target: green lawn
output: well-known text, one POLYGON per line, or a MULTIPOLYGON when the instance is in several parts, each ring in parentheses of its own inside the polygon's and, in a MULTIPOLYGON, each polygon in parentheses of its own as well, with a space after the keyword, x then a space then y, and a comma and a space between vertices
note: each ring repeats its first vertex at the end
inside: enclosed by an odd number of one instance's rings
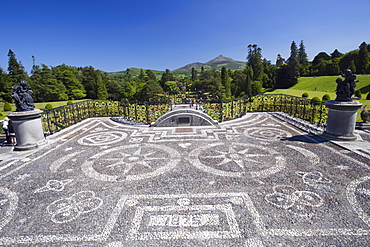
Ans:
MULTIPOLYGON (((67 101, 58 101, 56 102, 49 102, 35 103, 35 108, 38 109, 44 110, 46 104, 50 103, 53 107, 54 108, 68 104, 67 103, 67 101)), ((10 111, 4 112, 4 102, 0 102, 0 111, 1 117, 0 115, 0 120, 4 119, 9 112, 10 114, 10 111)), ((16 110, 16 106, 15 105, 11 103, 12 111, 14 111, 16 110)), ((83 100, 74 100, 73 102, 85 101, 85 99, 83 100)))
MULTIPOLYGON (((333 101, 336 97, 336 79, 341 76, 322 76, 318 77, 301 77, 296 85, 288 89, 283 89, 269 90, 264 94, 284 94, 296 96, 301 97, 303 93, 307 93, 309 98, 317 97, 321 99, 326 94, 330 95, 330 96, 333 101)), ((370 91, 370 75, 358 75, 357 78, 358 82, 355 90, 361 90, 362 95, 362 99, 357 100, 364 105, 370 107, 370 100, 366 100, 366 96, 370 91)), ((357 115, 357 121, 361 121, 359 114, 357 115)), ((359 112, 362 110, 360 108, 359 112)))
MULTIPOLYGON (((337 85, 335 80, 341 76, 320 76, 318 77, 303 77, 299 78, 299 80, 297 84, 290 88, 290 89, 294 90, 315 91, 325 92, 327 91, 335 94, 336 87, 337 85)), ((370 75, 358 75, 356 79, 360 82, 357 82, 356 90, 360 90, 362 94, 366 94, 370 92, 370 75)))

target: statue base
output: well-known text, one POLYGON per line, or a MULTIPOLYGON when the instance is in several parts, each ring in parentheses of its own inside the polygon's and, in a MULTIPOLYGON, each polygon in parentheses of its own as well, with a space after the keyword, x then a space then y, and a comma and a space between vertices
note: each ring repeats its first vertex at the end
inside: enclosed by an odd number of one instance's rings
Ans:
POLYGON ((14 151, 25 151, 35 149, 42 145, 47 143, 44 135, 41 121, 41 117, 42 111, 38 109, 34 109, 36 110, 28 111, 12 112, 7 115, 12 122, 16 138, 17 144, 14 148, 14 151))
POLYGON ((356 125, 356 121, 357 111, 361 108, 362 104, 357 101, 346 102, 333 100, 329 100, 331 101, 326 102, 326 105, 329 109, 326 129, 322 136, 330 139, 346 141, 354 141, 358 138, 354 135, 354 130, 356 125))

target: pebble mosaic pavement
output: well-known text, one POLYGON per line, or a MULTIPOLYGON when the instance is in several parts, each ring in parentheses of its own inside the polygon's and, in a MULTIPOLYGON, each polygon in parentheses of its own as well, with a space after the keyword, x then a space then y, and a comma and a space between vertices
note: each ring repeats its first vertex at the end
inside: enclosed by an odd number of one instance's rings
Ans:
POLYGON ((88 119, 47 138, 49 144, 24 157, 4 160, 0 163, 0 246, 104 246, 108 247, 131 246, 361 246, 370 246, 370 159, 308 134, 266 113, 251 113, 241 118, 222 123, 217 127, 203 127, 153 128, 115 123, 108 118, 88 119))

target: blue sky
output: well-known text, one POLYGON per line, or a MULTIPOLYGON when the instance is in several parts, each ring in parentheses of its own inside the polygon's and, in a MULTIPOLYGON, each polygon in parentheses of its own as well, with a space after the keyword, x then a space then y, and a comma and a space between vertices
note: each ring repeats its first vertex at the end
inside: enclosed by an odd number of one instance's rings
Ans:
POLYGON ((36 64, 45 64, 51 66, 56 66, 64 63, 73 66, 91 66, 107 72, 121 71, 131 67, 160 70, 168 69, 173 70, 192 62, 206 62, 220 55, 246 62, 247 44, 257 44, 262 50, 263 57, 275 63, 277 54, 281 54, 285 58, 289 57, 291 41, 298 43, 303 40, 310 61, 321 51, 330 53, 337 49, 343 53, 356 49, 364 41, 370 44, 370 0, 311 0, 307 1, 297 0, 119 0, 112 1, 82 0, 0 0, 0 67, 7 70, 8 62, 7 52, 11 48, 29 73, 32 67, 32 56, 36 57, 36 64))

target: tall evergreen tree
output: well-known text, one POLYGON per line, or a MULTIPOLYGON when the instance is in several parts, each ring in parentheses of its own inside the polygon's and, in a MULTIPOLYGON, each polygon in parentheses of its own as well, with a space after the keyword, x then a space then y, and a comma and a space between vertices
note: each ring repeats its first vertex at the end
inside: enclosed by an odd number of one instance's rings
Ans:
POLYGON ((225 96, 226 98, 230 98, 231 96, 231 86, 228 72, 225 67, 222 67, 221 72, 221 82, 225 90, 225 96))
POLYGON ((6 72, 1 68, 0 69, 0 100, 2 100, 7 102, 11 102, 12 100, 12 82, 10 78, 6 72))
POLYGON ((256 80, 260 81, 262 79, 263 75, 262 53, 262 49, 260 48, 255 44, 249 44, 248 46, 247 65, 251 67, 253 71, 253 78, 254 82, 256 80))
MULTIPOLYGON (((292 70, 295 75, 296 73, 296 76, 299 76, 299 66, 298 53, 298 49, 296 43, 293 41, 292 41, 290 49, 290 56, 287 60, 287 64, 292 70)), ((283 71, 285 71, 284 69, 283 71)))
POLYGON ((285 62, 285 59, 283 58, 282 57, 279 53, 277 56, 276 62, 276 66, 278 67, 282 67, 285 62))
POLYGON ((198 78, 198 77, 196 69, 193 67, 192 66, 191 73, 191 79, 194 83, 198 78))
POLYGON ((21 84, 19 83, 23 80, 27 80, 27 74, 25 71, 23 66, 17 61, 15 53, 10 49, 9 50, 8 55, 9 59, 8 64, 8 74, 13 84, 21 84))
POLYGON ((369 63, 369 53, 367 44, 364 42, 360 44, 358 58, 357 69, 357 73, 364 74, 368 73, 369 63))
POLYGON ((338 58, 339 58, 344 54, 340 53, 336 48, 333 52, 334 53, 329 54, 331 55, 331 59, 338 58))
POLYGON ((307 74, 308 58, 303 41, 304 40, 301 40, 298 51, 298 62, 300 66, 300 75, 305 75, 307 74))

